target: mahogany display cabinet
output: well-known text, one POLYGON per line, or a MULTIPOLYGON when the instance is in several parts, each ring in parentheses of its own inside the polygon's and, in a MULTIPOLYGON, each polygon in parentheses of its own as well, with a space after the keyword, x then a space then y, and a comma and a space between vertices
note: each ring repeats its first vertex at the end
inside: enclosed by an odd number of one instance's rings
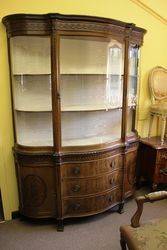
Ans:
POLYGON ((14 152, 19 192, 19 210, 22 215, 33 218, 56 218, 58 223, 58 230, 63 230, 63 219, 70 217, 78 217, 91 215, 99 213, 118 205, 121 213, 125 199, 133 195, 134 189, 135 171, 138 142, 138 137, 135 127, 138 73, 138 67, 139 49, 142 44, 145 30, 132 24, 111 19, 89 16, 50 14, 39 15, 29 14, 15 14, 2 18, 7 31, 11 81, 14 135, 15 139, 14 152))

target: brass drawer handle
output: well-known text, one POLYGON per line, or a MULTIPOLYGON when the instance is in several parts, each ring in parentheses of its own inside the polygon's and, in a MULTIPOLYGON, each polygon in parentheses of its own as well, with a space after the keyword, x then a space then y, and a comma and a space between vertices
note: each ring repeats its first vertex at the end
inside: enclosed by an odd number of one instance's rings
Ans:
POLYGON ((80 206, 81 206, 80 203, 75 203, 77 204, 73 204, 73 210, 76 210, 74 211, 79 210, 80 206))
POLYGON ((113 197, 111 195, 109 198, 109 202, 110 204, 113 200, 113 197))
POLYGON ((73 173, 76 175, 80 174, 80 168, 79 167, 75 167, 73 170, 73 173))
POLYGON ((80 185, 77 185, 76 183, 76 185, 72 187, 72 191, 75 192, 81 191, 79 190, 81 189, 80 185))
POLYGON ((110 167, 113 168, 114 168, 116 164, 115 160, 114 160, 110 163, 110 167))
POLYGON ((167 175, 167 168, 163 169, 161 169, 160 172, 160 174, 167 175))

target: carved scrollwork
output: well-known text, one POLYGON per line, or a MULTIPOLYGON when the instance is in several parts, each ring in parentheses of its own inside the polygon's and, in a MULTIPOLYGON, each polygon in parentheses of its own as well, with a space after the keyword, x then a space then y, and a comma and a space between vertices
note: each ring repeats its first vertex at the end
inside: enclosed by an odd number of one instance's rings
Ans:
POLYGON ((17 160, 21 163, 25 164, 25 163, 29 165, 33 165, 34 163, 37 164, 39 163, 40 165, 43 164, 47 164, 51 165, 53 164, 53 160, 51 155, 47 155, 43 154, 44 155, 40 154, 42 155, 30 155, 20 154, 16 152, 15 153, 15 158, 17 158, 17 160))
POLYGON ((84 31, 97 32, 101 32, 106 33, 104 32, 110 33, 112 32, 122 35, 123 31, 126 28, 110 24, 102 23, 79 21, 81 22, 71 21, 66 22, 64 21, 56 20, 54 23, 54 24, 53 28, 57 30, 69 30, 84 31))
POLYGON ((55 161, 61 163, 63 163, 73 161, 88 161, 92 160, 101 159, 109 157, 113 155, 113 156, 122 152, 122 150, 120 147, 119 149, 111 150, 111 149, 100 151, 93 151, 87 152, 71 153, 63 154, 59 156, 55 154, 55 161))

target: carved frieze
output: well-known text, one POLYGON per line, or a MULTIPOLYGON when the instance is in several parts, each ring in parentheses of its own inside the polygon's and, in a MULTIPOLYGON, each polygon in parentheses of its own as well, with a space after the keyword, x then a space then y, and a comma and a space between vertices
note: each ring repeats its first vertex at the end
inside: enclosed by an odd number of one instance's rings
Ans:
POLYGON ((143 36, 146 30, 136 27, 134 24, 121 22, 116 20, 101 18, 96 17, 96 18, 85 16, 82 17, 75 15, 68 16, 57 14, 35 15, 17 14, 8 16, 3 19, 3 23, 5 24, 7 31, 8 37, 18 35, 34 35, 32 34, 41 35, 48 35, 52 34, 52 31, 68 31, 89 32, 93 32, 100 33, 106 35, 111 35, 116 38, 120 39, 124 39, 128 34, 128 37, 131 32, 130 41, 141 45, 143 40, 143 36))

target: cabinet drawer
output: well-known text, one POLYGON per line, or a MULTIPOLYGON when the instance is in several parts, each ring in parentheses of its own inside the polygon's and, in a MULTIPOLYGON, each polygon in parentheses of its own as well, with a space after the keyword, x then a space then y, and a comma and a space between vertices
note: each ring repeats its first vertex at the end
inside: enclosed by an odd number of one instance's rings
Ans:
POLYGON ((121 155, 117 156, 115 156, 108 158, 102 159, 95 161, 90 162, 72 163, 63 164, 62 169, 61 167, 62 172, 62 176, 63 178, 74 177, 82 177, 97 176, 95 175, 106 173, 111 171, 117 168, 121 168, 123 165, 123 159, 121 155))
POLYGON ((167 165, 167 149, 162 149, 164 150, 159 150, 157 159, 157 163, 167 165))
POLYGON ((67 178, 63 180, 63 196, 76 196, 85 195, 94 194, 108 190, 114 187, 122 184, 122 179, 123 173, 122 169, 118 169, 120 170, 116 170, 109 174, 104 175, 97 177, 89 178, 77 178, 79 179, 73 178, 67 178))
POLYGON ((117 204, 121 201, 121 190, 118 188, 115 189, 115 190, 107 192, 101 195, 93 196, 95 197, 81 198, 74 198, 64 199, 63 204, 63 215, 64 217, 68 217, 73 216, 73 217, 95 214, 102 211, 106 210, 108 208, 117 204))

